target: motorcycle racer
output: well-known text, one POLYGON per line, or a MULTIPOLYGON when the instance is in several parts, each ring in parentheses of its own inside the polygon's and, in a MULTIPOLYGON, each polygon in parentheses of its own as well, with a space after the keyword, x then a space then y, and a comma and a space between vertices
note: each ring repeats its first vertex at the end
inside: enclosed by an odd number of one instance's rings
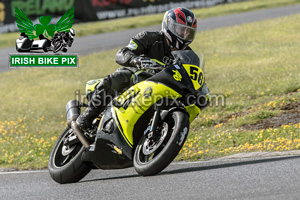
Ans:
POLYGON ((116 62, 124 67, 119 68, 113 73, 107 76, 97 85, 85 111, 77 118, 76 123, 84 132, 91 128, 92 122, 101 112, 103 112, 108 102, 105 100, 109 97, 111 99, 115 97, 117 92, 121 92, 130 87, 130 80, 132 76, 136 71, 150 67, 153 67, 157 63, 163 65, 173 63, 173 57, 171 52, 177 50, 190 50, 189 44, 193 41, 197 30, 197 19, 193 12, 183 7, 178 7, 167 11, 164 16, 162 23, 162 30, 158 32, 153 32, 143 31, 132 38, 127 46, 120 49, 117 53, 115 59, 116 62))

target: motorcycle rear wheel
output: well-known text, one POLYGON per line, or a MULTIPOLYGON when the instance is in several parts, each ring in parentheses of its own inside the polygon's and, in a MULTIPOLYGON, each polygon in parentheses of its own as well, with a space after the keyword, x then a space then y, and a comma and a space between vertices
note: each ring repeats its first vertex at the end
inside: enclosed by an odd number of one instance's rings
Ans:
POLYGON ((172 111, 161 124, 162 130, 158 139, 150 141, 144 135, 138 144, 134 153, 134 157, 133 161, 134 167, 138 174, 145 176, 148 176, 157 174, 167 167, 173 160, 177 155, 182 147, 187 137, 189 129, 189 118, 187 114, 181 111, 172 111))
POLYGON ((79 141, 74 144, 70 145, 64 145, 64 141, 67 137, 74 136, 72 129, 66 128, 60 136, 56 142, 54 146, 50 155, 48 166, 49 172, 53 180, 60 184, 77 182, 87 175, 91 171, 91 167, 86 163, 82 162, 81 158, 84 150, 83 145, 79 141))

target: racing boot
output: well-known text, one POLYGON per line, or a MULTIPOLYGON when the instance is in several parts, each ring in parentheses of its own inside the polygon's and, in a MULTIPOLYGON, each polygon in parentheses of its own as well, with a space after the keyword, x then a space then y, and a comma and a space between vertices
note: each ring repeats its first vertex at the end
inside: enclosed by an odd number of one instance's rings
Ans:
POLYGON ((101 108, 97 108, 92 105, 89 104, 89 105, 83 113, 77 118, 76 122, 78 126, 79 126, 81 130, 85 132, 90 129, 92 128, 92 124, 93 120, 99 116, 99 115, 104 109, 100 107, 101 108))

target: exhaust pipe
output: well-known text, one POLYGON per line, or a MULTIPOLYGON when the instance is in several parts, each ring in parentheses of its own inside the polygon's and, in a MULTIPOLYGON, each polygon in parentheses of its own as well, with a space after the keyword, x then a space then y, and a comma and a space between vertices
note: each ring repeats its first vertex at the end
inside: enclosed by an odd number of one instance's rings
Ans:
POLYGON ((88 140, 84 135, 84 134, 80 128, 78 126, 75 121, 79 117, 80 113, 80 102, 77 100, 72 100, 67 103, 66 108, 67 116, 68 126, 71 127, 75 134, 78 138, 80 141, 86 148, 90 146, 90 142, 88 140))
POLYGON ((72 121, 71 123, 71 127, 75 134, 83 145, 84 145, 85 148, 88 148, 90 146, 90 142, 88 140, 84 135, 84 134, 80 128, 78 126, 75 121, 72 121))

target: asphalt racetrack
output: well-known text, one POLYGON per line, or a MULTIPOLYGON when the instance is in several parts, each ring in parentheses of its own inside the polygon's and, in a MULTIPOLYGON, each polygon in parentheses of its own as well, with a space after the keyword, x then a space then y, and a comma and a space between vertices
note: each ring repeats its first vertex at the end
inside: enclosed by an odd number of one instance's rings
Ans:
POLYGON ((138 175, 133 168, 118 170, 93 170, 83 179, 77 183, 60 185, 52 180, 47 170, 36 171, 0 173, 0 192, 2 200, 28 200, 61 199, 65 200, 90 199, 104 200, 113 199, 148 200, 159 199, 163 200, 180 199, 184 200, 217 199, 223 200, 242 199, 269 200, 267 199, 299 199, 300 193, 300 156, 275 157, 258 159, 256 158, 232 159, 205 161, 184 163, 180 162, 174 162, 158 175, 149 177, 143 177, 138 175))

